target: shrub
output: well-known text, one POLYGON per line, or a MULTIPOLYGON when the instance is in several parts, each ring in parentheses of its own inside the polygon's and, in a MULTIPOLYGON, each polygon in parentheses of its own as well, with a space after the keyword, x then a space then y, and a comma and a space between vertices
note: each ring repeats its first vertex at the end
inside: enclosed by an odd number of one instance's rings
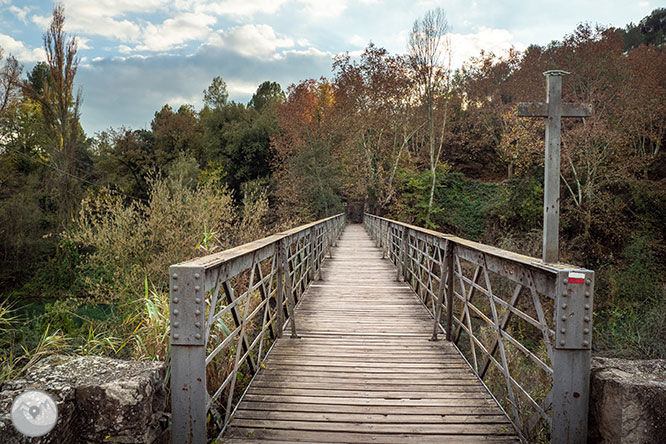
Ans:
POLYGON ((127 302, 141 299, 144 288, 143 282, 146 278, 158 288, 164 288, 168 281, 168 266, 203 253, 195 248, 200 242, 204 228, 217 232, 220 246, 228 246, 234 242, 233 229, 235 219, 232 199, 226 189, 203 185, 189 189, 181 179, 151 179, 149 199, 146 203, 135 201, 125 205, 121 197, 105 190, 84 200, 73 230, 63 236, 66 241, 75 243, 86 252, 78 270, 86 284, 88 293, 99 301, 118 300, 127 302))

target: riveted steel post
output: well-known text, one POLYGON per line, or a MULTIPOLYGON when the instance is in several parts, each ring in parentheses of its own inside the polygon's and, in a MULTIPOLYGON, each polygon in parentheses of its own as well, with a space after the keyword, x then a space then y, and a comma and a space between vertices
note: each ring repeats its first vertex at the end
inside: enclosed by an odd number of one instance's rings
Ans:
POLYGON ((202 266, 170 266, 170 334, 171 376, 170 381, 172 413, 172 443, 206 444, 206 405, 207 399, 206 382, 205 311, 205 273, 202 266))
POLYGON ((592 327, 592 314, 594 287, 594 272, 586 270, 560 271, 557 278, 555 299, 556 333, 553 350, 552 427, 551 444, 585 444, 587 439, 587 428, 592 327))

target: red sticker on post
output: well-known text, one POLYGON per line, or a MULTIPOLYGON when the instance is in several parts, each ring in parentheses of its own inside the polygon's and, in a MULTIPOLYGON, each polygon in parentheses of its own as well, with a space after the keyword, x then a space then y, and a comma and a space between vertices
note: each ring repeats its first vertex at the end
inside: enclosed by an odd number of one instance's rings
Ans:
POLYGON ((573 272, 569 272, 568 275, 568 283, 571 284, 584 284, 585 280, 585 276, 584 273, 573 272))

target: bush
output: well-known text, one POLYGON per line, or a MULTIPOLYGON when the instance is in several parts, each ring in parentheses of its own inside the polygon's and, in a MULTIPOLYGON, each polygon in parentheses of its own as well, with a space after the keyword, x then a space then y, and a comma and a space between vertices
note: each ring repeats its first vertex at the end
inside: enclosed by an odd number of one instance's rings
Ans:
POLYGON ((65 241, 77 244, 85 253, 78 271, 86 285, 88 293, 97 301, 119 300, 132 301, 142 298, 145 278, 161 289, 168 284, 168 266, 202 254, 201 250, 195 249, 202 239, 204 228, 218 234, 217 239, 219 246, 229 246, 236 240, 233 232, 235 213, 231 197, 226 189, 203 185, 189 189, 181 179, 152 179, 148 203, 134 201, 126 205, 121 197, 106 190, 84 199, 80 213, 75 222, 75 228, 64 235, 65 241))
POLYGON ((626 247, 617 265, 612 263, 599 270, 597 278, 597 285, 595 301, 595 336, 596 350, 603 354, 611 354, 616 357, 639 358, 666 358, 666 283, 662 280, 663 268, 656 260, 653 253, 654 240, 645 233, 634 237, 626 247))
POLYGON ((493 200, 489 207, 489 216, 497 221, 503 232, 528 232, 540 226, 542 221, 543 213, 543 187, 541 182, 533 176, 528 175, 517 179, 511 179, 501 183, 493 200))
MULTIPOLYGON (((227 189, 208 183, 193 187, 187 186, 187 179, 149 179, 150 188, 149 199, 145 203, 134 201, 126 204, 121 197, 105 190, 84 200, 73 230, 64 234, 64 243, 76 245, 82 254, 76 273, 77 278, 83 282, 93 304, 114 302, 118 312, 108 319, 98 320, 85 316, 83 325, 77 325, 80 337, 78 353, 91 353, 118 354, 121 350, 139 359, 167 359, 169 323, 168 270, 170 265, 244 243, 266 235, 265 219, 268 212, 268 200, 260 188, 248 186, 240 209, 234 206, 231 194, 227 189)), ((59 302, 48 310, 48 321, 66 331, 72 330, 59 316, 64 309, 59 302)))

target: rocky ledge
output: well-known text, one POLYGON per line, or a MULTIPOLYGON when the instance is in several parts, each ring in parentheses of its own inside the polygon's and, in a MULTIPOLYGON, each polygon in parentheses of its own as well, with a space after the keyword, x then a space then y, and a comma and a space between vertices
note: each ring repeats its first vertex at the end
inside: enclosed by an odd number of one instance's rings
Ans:
POLYGON ((103 443, 149 444, 164 443, 168 440, 168 416, 166 412, 166 391, 164 387, 166 368, 163 362, 144 362, 128 361, 92 356, 84 357, 55 355, 43 359, 19 378, 5 383, 0 388, 0 435, 3 443, 78 443, 82 444, 103 443), (13 401, 19 394, 28 390, 42 390, 51 395, 58 405, 58 422, 51 432, 40 438, 27 438, 14 429, 9 412, 13 401))

